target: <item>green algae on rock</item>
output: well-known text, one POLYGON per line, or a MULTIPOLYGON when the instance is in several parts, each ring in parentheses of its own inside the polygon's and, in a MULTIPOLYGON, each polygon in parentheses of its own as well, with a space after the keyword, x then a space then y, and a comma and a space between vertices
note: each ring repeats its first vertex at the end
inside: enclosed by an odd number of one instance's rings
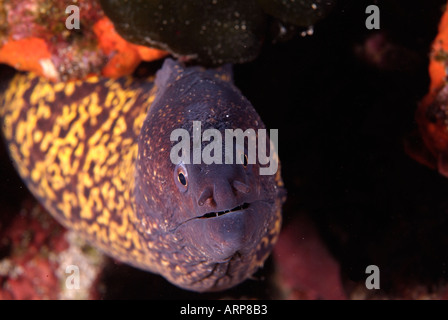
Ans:
POLYGON ((178 57, 194 58, 203 65, 215 65, 227 62, 234 63, 242 63, 254 59, 258 54, 262 44, 266 26, 266 17, 256 0, 236 1, 202 0, 190 0, 181 2, 174 0, 153 0, 149 1, 129 0, 125 1, 109 0, 102 0, 101 4, 105 13, 113 22, 118 33, 127 40, 136 44, 153 46, 169 51, 178 57))

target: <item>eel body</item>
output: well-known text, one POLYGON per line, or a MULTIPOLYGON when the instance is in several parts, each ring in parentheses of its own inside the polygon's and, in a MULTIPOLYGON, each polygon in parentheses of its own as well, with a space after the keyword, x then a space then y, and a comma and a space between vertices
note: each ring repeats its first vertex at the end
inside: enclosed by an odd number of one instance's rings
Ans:
POLYGON ((193 136, 193 121, 200 121, 203 130, 213 128, 223 133, 228 128, 263 129, 264 125, 253 107, 233 84, 229 69, 207 70, 197 67, 185 67, 169 58, 155 76, 143 79, 127 77, 114 80, 92 76, 86 80, 66 83, 53 83, 30 74, 17 74, 0 97, 0 108, 3 132, 10 154, 20 175, 30 190, 52 215, 65 226, 79 233, 107 254, 123 262, 161 275, 177 286, 194 291, 216 291, 232 287, 249 277, 265 262, 277 238, 281 224, 281 207, 284 201, 284 191, 279 168, 274 175, 259 175, 260 164, 204 164, 172 163, 169 152, 176 143, 169 138, 174 129, 184 128, 193 136))

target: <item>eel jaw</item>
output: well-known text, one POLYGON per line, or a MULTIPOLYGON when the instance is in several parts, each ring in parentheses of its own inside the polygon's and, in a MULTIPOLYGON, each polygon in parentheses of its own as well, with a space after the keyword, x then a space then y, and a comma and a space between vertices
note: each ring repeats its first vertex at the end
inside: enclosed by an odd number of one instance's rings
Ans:
POLYGON ((180 239, 183 241, 176 243, 194 253, 201 262, 210 265, 218 263, 224 263, 233 257, 241 256, 244 257, 253 256, 256 252, 257 248, 268 231, 268 224, 275 209, 270 200, 256 200, 249 202, 243 202, 239 205, 231 209, 225 209, 221 211, 205 212, 198 212, 196 216, 188 219, 182 222, 170 231, 176 234, 175 239, 180 239))
POLYGON ((234 212, 241 211, 248 209, 250 205, 249 203, 243 203, 243 204, 231 209, 221 211, 213 212, 209 212, 201 216, 195 218, 200 219, 204 219, 215 218, 224 215, 228 213, 234 212))

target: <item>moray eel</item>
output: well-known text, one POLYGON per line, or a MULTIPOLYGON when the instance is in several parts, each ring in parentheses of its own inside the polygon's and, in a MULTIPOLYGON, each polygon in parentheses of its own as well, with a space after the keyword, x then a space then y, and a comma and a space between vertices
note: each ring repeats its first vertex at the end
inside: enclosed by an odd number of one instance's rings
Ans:
POLYGON ((3 121, 3 133, 16 168, 30 190, 52 215, 65 226, 76 231, 107 254, 130 265, 159 274, 175 285, 193 291, 218 291, 237 285, 252 275, 265 262, 277 238, 281 225, 281 207, 286 197, 279 169, 274 175, 259 175, 260 164, 203 164, 171 163, 170 152, 174 142, 169 139, 173 129, 184 128, 192 135, 193 121, 201 121, 203 129, 214 128, 223 132, 224 128, 259 129, 265 126, 252 106, 234 85, 230 68, 209 70, 198 67, 186 67, 168 58, 155 76, 143 79, 127 77, 114 80, 92 76, 86 80, 66 83, 53 83, 30 74, 19 74, 13 78, 1 98, 1 114, 3 121))

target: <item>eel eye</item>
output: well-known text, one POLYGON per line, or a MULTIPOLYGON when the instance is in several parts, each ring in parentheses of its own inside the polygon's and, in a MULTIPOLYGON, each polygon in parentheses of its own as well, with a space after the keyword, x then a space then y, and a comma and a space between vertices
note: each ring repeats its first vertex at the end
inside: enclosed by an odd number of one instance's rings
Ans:
POLYGON ((248 159, 247 154, 242 154, 242 163, 244 168, 247 168, 248 164, 248 159))
POLYGON ((185 175, 181 172, 179 172, 178 177, 179 182, 183 185, 186 186, 187 186, 187 181, 185 175))
POLYGON ((240 154, 240 158, 238 163, 243 165, 244 168, 247 168, 248 164, 248 157, 246 153, 245 152, 241 152, 240 154))
POLYGON ((174 181, 178 189, 182 192, 186 192, 188 188, 188 174, 186 166, 182 163, 181 163, 177 165, 176 166, 174 172, 174 181))

